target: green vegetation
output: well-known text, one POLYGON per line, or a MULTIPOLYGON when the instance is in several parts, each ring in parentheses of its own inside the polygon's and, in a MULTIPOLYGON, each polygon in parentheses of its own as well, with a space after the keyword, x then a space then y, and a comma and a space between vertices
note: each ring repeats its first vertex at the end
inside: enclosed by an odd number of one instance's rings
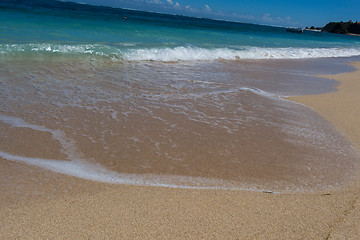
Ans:
POLYGON ((310 28, 308 27, 304 28, 307 30, 322 30, 322 28, 321 27, 317 27, 311 26, 310 28))
POLYGON ((332 22, 328 23, 325 27, 322 28, 322 31, 334 33, 345 34, 350 34, 348 33, 355 34, 360 34, 360 22, 355 22, 350 21, 346 22, 332 22))

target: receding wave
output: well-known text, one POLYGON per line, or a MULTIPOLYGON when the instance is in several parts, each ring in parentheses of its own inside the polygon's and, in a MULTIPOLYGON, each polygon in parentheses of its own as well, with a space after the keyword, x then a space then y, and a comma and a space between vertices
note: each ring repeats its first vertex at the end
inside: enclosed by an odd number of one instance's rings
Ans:
POLYGON ((28 157, 16 155, 6 152, 0 151, 0 158, 35 166, 55 172, 71 176, 88 180, 106 183, 117 184, 164 187, 174 188, 205 189, 226 189, 237 190, 260 191, 270 191, 265 190, 260 187, 250 186, 240 186, 229 181, 218 179, 213 179, 201 177, 182 176, 174 175, 139 174, 123 173, 119 173, 109 170, 98 164, 92 163, 84 159, 80 158, 76 148, 75 143, 72 139, 67 137, 63 131, 50 129, 40 125, 31 124, 20 118, 0 114, 0 122, 7 124, 13 127, 22 128, 28 128, 37 131, 50 133, 54 139, 58 140, 61 146, 61 150, 68 156, 67 160, 60 160, 28 157))
POLYGON ((243 187, 234 185, 230 182, 224 180, 199 177, 194 177, 171 175, 139 174, 119 173, 108 170, 97 164, 93 164, 82 160, 72 160, 74 161, 35 158, 25 157, 11 154, 6 152, 0 151, 0 157, 11 161, 23 163, 39 167, 58 173, 83 179, 99 182, 114 184, 146 186, 175 188, 192 189, 226 189, 231 190, 264 191, 271 191, 254 186, 250 187, 243 187))
POLYGON ((189 47, 180 46, 172 48, 120 48, 112 46, 96 44, 71 45, 61 44, 2 44, 0 47, 0 55, 7 55, 30 54, 73 54, 97 55, 127 61, 160 61, 164 62, 181 61, 201 61, 255 59, 297 59, 316 58, 345 57, 360 56, 360 48, 272 48, 250 47, 243 47, 238 49, 224 48, 211 48, 189 47))

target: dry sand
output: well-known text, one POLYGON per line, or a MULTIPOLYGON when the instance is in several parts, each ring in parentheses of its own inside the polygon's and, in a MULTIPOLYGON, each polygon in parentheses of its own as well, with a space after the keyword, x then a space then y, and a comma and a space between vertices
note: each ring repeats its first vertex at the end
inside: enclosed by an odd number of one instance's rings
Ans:
MULTIPOLYGON (((277 194, 223 190, 197 190, 115 185, 96 183, 46 171, 42 169, 0 159, 0 239, 360 239, 360 204, 358 200, 360 189, 357 182, 342 189, 313 193, 277 194)), ((290 98, 313 108, 328 120, 351 141, 356 148, 360 149, 360 71, 360 63, 355 63, 358 71, 330 77, 341 82, 338 92, 319 95, 290 98)))
MULTIPOLYGON (((336 75, 324 76, 325 77, 334 79, 340 82, 337 92, 320 95, 294 97, 290 99, 301 103, 311 107, 331 123, 338 131, 342 133, 350 140, 354 147, 360 150, 360 107, 359 103, 360 97, 360 62, 351 63, 357 70, 354 72, 336 75)), ((342 219, 332 231, 329 239, 360 239, 360 202, 358 198, 360 194, 360 189, 358 179, 353 188, 354 194, 353 206, 347 210, 346 216, 342 219)))

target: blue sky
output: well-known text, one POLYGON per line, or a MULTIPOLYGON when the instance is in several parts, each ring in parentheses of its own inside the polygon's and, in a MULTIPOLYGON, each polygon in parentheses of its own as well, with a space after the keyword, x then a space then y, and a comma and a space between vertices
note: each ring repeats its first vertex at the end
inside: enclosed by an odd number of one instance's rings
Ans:
POLYGON ((205 17, 251 23, 271 25, 302 27, 311 26, 322 26, 331 21, 346 21, 351 20, 356 21, 360 21, 360 0, 195 0, 102 0, 71 0, 75 2, 87 3, 95 5, 101 5, 149 11, 177 14, 200 17, 205 17))

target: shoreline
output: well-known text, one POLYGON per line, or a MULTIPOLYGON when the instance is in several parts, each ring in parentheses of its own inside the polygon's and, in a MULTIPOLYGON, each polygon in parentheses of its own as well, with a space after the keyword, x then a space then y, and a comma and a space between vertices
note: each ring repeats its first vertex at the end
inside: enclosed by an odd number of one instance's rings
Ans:
MULTIPOLYGON (((336 130, 345 136, 359 153, 360 151, 360 106, 357 104, 360 99, 359 90, 360 92, 360 62, 356 61, 349 64, 356 68, 353 72, 330 75, 322 75, 321 77, 333 79, 338 82, 337 91, 323 94, 315 95, 289 97, 286 99, 303 104, 313 109, 333 125, 336 130)), ((356 223, 360 222, 360 202, 358 196, 354 196, 353 203, 346 216, 339 223, 336 229, 331 232, 328 239, 358 239, 360 236, 360 230, 356 223)), ((354 180, 354 185, 349 187, 359 195, 360 191, 359 183, 360 179, 359 169, 357 169, 357 173, 354 180)))
POLYGON ((349 139, 356 148, 360 151, 360 130, 355 127, 353 129, 354 124, 360 124, 360 119, 356 117, 359 116, 360 110, 357 106, 350 106, 344 109, 347 103, 354 103, 357 97, 356 89, 357 91, 360 87, 360 81, 356 82, 360 75, 360 62, 353 62, 349 64, 356 68, 353 72, 330 75, 322 75, 321 77, 332 79, 338 81, 337 91, 323 94, 289 97, 286 99, 300 103, 314 110, 332 124, 339 131, 349 139), (345 118, 349 123, 344 124, 345 118), (328 106, 331 105, 331 108, 328 106))
MULTIPOLYGON (((102 64, 93 70, 86 65, 88 60, 78 62, 66 61, 59 65, 51 61, 40 64, 44 69, 52 70, 48 77, 59 75, 58 81, 50 81, 49 85, 37 80, 27 81, 26 73, 37 68, 41 76, 32 77, 43 79, 43 70, 31 62, 10 64, 19 67, 19 83, 14 84, 8 77, 6 86, 16 92, 20 84, 21 89, 29 94, 15 101, 11 93, 7 95, 8 105, 15 106, 0 115, 0 126, 3 130, 0 155, 8 159, 41 166, 57 172, 104 182, 133 183, 143 185, 213 186, 218 187, 257 189, 280 192, 306 191, 337 187, 348 181, 346 173, 351 170, 353 151, 349 143, 316 113, 309 108, 280 98, 285 94, 316 94, 333 90, 337 82, 308 76, 327 72, 327 68, 332 73, 353 68, 344 66, 342 59, 338 64, 335 59, 323 61, 317 60, 262 61, 245 63, 227 62, 199 63, 192 67, 179 64, 159 65, 164 67, 164 75, 154 82, 154 87, 149 87, 145 79, 131 88, 126 81, 118 85, 105 72, 117 70, 118 65, 102 64), (191 71, 186 77, 171 76, 175 68, 191 71), (339 154, 346 164, 335 168, 339 154), (217 72, 220 76, 208 82, 200 83, 217 72), (161 83, 167 79, 180 84, 174 86, 161 83), (33 87, 42 95, 32 95, 33 87), (189 82, 193 76, 201 82, 189 82), (95 80, 103 75, 103 81, 95 80), (77 162, 82 159, 87 165, 77 162), (71 163, 62 160, 73 159, 71 163), (338 168, 336 176, 332 173, 338 168), (93 168, 98 163, 101 167, 93 168), (21 99, 24 104, 18 104, 21 99)), ((130 73, 146 71, 151 78, 156 76, 157 63, 145 69, 140 62, 130 73)))
MULTIPOLYGON (((243 191, 196 189, 174 189, 158 187, 115 185, 93 182, 47 171, 36 167, 8 161, 0 158, 0 192, 5 193, 0 196, 1 230, 0 228, 0 239, 69 238, 83 239, 94 238, 142 239, 146 238, 165 239, 196 239, 200 238, 231 239, 274 239, 278 238, 289 239, 333 239, 356 238, 360 233, 356 224, 360 221, 360 205, 357 199, 360 192, 357 182, 339 189, 310 193, 276 194, 243 191)), ((356 105, 360 100, 360 81, 355 81, 360 75, 360 62, 354 63, 357 71, 325 77, 339 81, 338 91, 326 94, 292 97, 287 99, 301 103, 313 109, 328 121, 352 143, 360 151, 360 124, 355 116, 360 116, 360 108, 356 105)))

